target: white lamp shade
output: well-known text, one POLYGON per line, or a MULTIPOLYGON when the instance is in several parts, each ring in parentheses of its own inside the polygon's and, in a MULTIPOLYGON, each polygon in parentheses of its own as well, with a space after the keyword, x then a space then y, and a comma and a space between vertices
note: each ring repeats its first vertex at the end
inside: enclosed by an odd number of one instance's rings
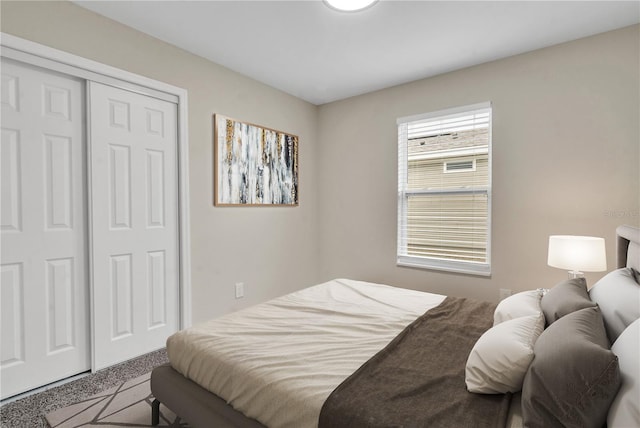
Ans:
POLYGON ((548 265, 554 267, 573 271, 598 272, 607 270, 606 259, 605 242, 603 238, 586 236, 554 235, 549 237, 548 258, 548 265))

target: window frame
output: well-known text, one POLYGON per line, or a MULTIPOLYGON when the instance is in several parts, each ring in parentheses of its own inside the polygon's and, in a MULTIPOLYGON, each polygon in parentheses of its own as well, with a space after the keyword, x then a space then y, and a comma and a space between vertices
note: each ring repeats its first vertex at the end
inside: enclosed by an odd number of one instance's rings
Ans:
MULTIPOLYGON (((398 187, 397 248, 397 265, 405 267, 418 268, 484 276, 491 276, 492 184, 492 132, 493 114, 491 101, 446 109, 423 114, 397 118, 398 134, 398 187), (425 121, 440 117, 469 114, 481 110, 488 110, 489 114, 487 155, 488 159, 488 177, 486 186, 476 186, 472 188, 437 189, 408 189, 407 181, 408 161, 408 138, 406 130, 410 122, 425 121), (427 194, 431 195, 440 194, 486 194, 487 202, 486 262, 467 261, 412 255, 407 255, 407 208, 409 196, 427 194), (402 140, 401 142, 403 126, 405 131, 404 151, 402 140)), ((469 170, 458 172, 469 172, 469 170)), ((474 159, 474 167, 476 163, 474 159)))

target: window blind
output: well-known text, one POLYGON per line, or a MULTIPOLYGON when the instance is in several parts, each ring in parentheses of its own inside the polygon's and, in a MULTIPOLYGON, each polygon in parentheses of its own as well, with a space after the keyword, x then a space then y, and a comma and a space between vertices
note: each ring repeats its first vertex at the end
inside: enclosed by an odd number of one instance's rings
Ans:
POLYGON ((491 107, 488 102, 454 109, 398 119, 398 264, 412 266, 482 274, 490 274, 490 256, 491 136, 491 107))

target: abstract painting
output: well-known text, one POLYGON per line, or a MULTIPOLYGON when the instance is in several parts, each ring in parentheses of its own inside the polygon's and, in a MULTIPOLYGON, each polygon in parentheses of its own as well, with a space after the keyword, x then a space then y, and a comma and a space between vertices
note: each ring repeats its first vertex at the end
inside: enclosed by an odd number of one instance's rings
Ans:
POLYGON ((238 121, 216 113, 214 117, 214 160, 216 167, 214 183, 214 205, 219 206, 235 206, 254 205, 261 206, 298 206, 298 136, 264 127, 238 121))

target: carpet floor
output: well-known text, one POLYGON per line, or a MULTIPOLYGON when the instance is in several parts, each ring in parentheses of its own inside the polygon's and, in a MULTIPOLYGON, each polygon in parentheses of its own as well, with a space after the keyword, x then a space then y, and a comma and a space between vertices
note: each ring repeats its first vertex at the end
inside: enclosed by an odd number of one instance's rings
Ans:
MULTIPOLYGON (((152 403, 154 399, 150 390, 150 372, 124 383, 74 404, 55 411, 46 415, 46 420, 52 428, 127 427, 151 427, 152 403)), ((161 404, 159 423, 157 427, 187 427, 189 426, 167 408, 161 404)))
POLYGON ((128 381, 150 372, 154 367, 168 362, 166 349, 157 351, 97 372, 68 383, 43 391, 3 405, 0 409, 0 420, 2 428, 34 428, 49 427, 44 417, 47 414, 76 403, 78 403, 106 390, 117 387, 128 381))

